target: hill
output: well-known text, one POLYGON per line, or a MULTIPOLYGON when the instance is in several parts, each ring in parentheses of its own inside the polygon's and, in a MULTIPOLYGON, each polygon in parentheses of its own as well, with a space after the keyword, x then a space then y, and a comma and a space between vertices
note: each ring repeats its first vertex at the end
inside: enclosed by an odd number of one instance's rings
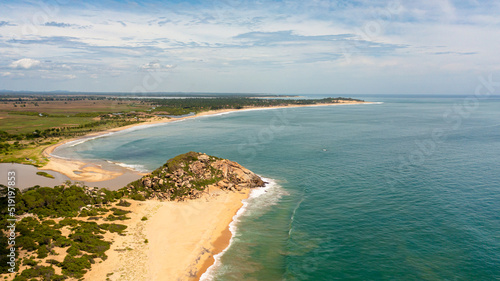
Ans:
POLYGON ((138 180, 131 183, 123 189, 124 193, 134 199, 153 199, 173 201, 182 201, 186 199, 190 199, 199 198, 203 193, 208 192, 212 189, 218 189, 235 191, 239 191, 245 188, 252 188, 262 186, 266 183, 257 175, 236 162, 196 152, 189 152, 177 156, 167 161, 164 165, 138 180))

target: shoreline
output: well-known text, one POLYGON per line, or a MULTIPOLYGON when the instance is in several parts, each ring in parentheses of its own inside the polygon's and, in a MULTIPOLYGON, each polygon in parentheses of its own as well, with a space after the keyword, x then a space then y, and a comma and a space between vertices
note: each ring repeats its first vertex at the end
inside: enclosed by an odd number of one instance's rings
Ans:
MULTIPOLYGON (((164 280, 166 276, 174 280, 205 280, 209 278, 220 261, 220 258, 231 245, 238 217, 246 211, 247 201, 251 196, 252 190, 248 189, 241 192, 228 192, 216 190, 198 199, 185 202, 162 202, 151 200, 136 204, 133 206, 145 206, 133 210, 134 219, 127 223, 129 231, 125 237, 114 237, 109 259, 95 266, 85 275, 85 280, 100 280, 109 276, 109 280, 164 280), (139 220, 144 216, 148 216, 148 221, 139 220)), ((52 170, 63 174, 72 180, 91 182, 106 182, 127 174, 144 175, 135 170, 116 165, 117 169, 106 169, 100 164, 78 160, 66 159, 51 154, 60 146, 72 142, 76 143, 108 134, 148 125, 161 124, 195 118, 239 111, 266 110, 285 108, 358 104, 372 104, 369 102, 345 102, 341 103, 320 104, 267 107, 255 107, 239 109, 226 109, 203 112, 195 115, 178 118, 161 118, 95 133, 76 138, 64 140, 45 149, 41 154, 51 160, 41 170, 52 170)))
MULTIPOLYGON (((144 175, 148 173, 142 173, 133 169, 123 167, 116 165, 116 169, 111 170, 107 169, 100 165, 82 160, 69 159, 65 159, 52 154, 54 150, 63 145, 72 142, 82 141, 86 139, 95 138, 108 134, 114 133, 133 128, 150 125, 163 124, 180 121, 188 119, 233 112, 244 111, 287 108, 306 107, 328 106, 356 104, 373 104, 373 102, 360 102, 344 101, 346 102, 322 104, 294 105, 265 107, 254 107, 238 109, 230 109, 212 110, 199 113, 195 115, 178 118, 161 118, 150 120, 143 122, 98 132, 75 138, 67 139, 45 148, 42 152, 42 156, 50 160, 45 166, 38 169, 43 170, 51 170, 62 174, 75 181, 82 181, 90 183, 106 181, 111 181, 126 174, 133 174, 139 176, 144 175)), ((111 188, 120 188, 114 186, 111 188)))

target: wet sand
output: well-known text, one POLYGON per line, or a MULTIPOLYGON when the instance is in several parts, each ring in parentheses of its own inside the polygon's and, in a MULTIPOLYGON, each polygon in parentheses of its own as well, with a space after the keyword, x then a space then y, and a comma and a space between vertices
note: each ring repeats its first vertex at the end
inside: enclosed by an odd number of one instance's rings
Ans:
POLYGON ((71 179, 65 175, 55 171, 43 169, 30 165, 14 163, 0 163, 0 175, 6 175, 0 177, 0 184, 7 185, 7 178, 6 176, 9 171, 14 171, 16 174, 16 187, 22 190, 36 185, 52 187, 58 185, 64 184, 68 180, 75 182, 81 182, 86 186, 104 188, 111 190, 117 190, 123 187, 129 183, 142 177, 142 174, 130 171, 122 173, 122 174, 114 178, 107 180, 95 182, 81 181, 71 179), (55 177, 53 179, 35 174, 40 171, 45 172, 55 177))

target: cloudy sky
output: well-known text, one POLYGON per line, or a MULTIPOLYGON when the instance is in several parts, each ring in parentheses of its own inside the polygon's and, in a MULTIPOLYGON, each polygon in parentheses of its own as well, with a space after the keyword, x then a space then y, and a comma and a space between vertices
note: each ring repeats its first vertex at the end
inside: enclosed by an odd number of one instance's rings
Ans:
POLYGON ((412 1, 346 0, 330 1, 324 0, 240 1, 236 0, 188 1, 73 1, 69 0, 37 1, 0 1, 0 90, 48 90, 135 92, 233 92, 355 95, 372 94, 473 94, 480 75, 500 78, 500 0, 430 0, 412 1))

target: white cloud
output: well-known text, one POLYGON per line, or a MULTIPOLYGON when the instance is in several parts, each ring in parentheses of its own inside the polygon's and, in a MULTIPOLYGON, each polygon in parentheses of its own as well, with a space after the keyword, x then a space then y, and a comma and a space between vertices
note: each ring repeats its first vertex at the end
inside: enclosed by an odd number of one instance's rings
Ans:
POLYGON ((141 66, 140 69, 144 71, 166 71, 171 69, 175 67, 172 65, 165 65, 161 64, 159 60, 155 60, 141 66))
POLYGON ((20 69, 29 69, 37 66, 40 65, 40 61, 33 59, 28 58, 25 58, 18 60, 11 63, 10 66, 10 67, 20 69))
POLYGON ((61 80, 71 80, 77 78, 77 76, 73 74, 67 74, 49 73, 45 73, 40 76, 43 79, 61 80))
MULTIPOLYGON (((19 34, 19 26, 23 26, 25 14, 33 14, 38 11, 23 4, 7 7, 6 18, 1 21, 0 56, 8 67, 0 72, 5 87, 32 87, 38 89, 36 83, 20 83, 37 78, 50 88, 67 87, 72 90, 89 90, 83 81, 92 81, 97 90, 127 91, 144 76, 141 72, 167 72, 175 68, 176 81, 163 84, 165 91, 226 91, 329 92, 333 90, 340 92, 380 92, 393 91, 408 92, 410 88, 420 92, 435 91, 435 83, 416 85, 408 76, 432 81, 453 76, 467 77, 476 71, 489 72, 499 69, 500 59, 496 48, 500 43, 499 19, 495 16, 500 12, 498 1, 470 1, 466 4, 451 0, 401 1, 401 6, 393 6, 384 0, 334 1, 264 1, 252 4, 247 1, 198 5, 161 5, 154 1, 143 8, 130 6, 118 10, 102 5, 97 9, 91 5, 83 9, 62 5, 58 14, 37 25, 30 26, 22 36, 5 36, 9 34, 19 34), (363 88, 355 79, 374 81, 363 88), (393 87, 393 77, 398 76, 400 88, 393 87), (355 35, 355 37, 335 38, 342 35, 355 35), (301 79, 306 75, 311 79, 301 79), (66 84, 61 83, 73 79, 66 84)), ((455 84, 465 89, 465 80, 456 79, 455 84)))
POLYGON ((25 73, 18 73, 6 72, 2 72, 1 71, 0 76, 4 77, 17 78, 26 76, 23 74, 25 73))

